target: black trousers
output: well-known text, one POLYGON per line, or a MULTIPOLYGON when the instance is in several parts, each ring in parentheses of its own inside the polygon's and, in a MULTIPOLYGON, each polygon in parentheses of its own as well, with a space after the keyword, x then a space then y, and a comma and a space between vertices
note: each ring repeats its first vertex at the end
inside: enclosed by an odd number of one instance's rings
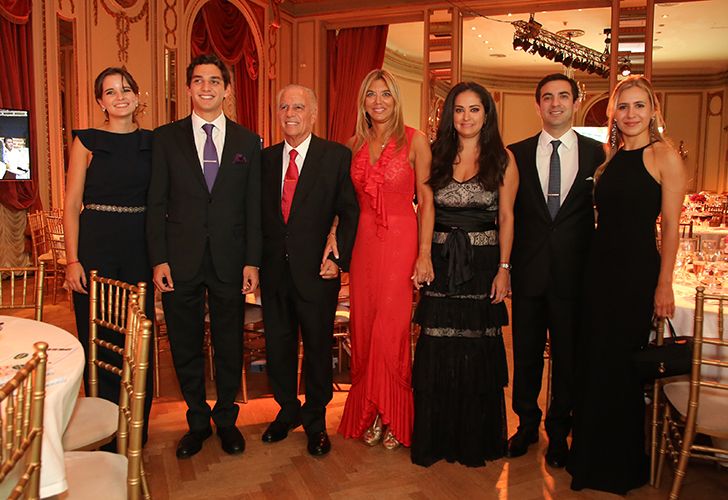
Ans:
POLYGON ((549 336, 552 366, 551 399, 545 422, 545 427, 550 440, 561 440, 567 437, 571 429, 571 414, 574 402, 574 383, 575 345, 580 316, 579 301, 573 298, 562 298, 548 292, 544 296, 531 297, 514 295, 512 301, 514 376, 512 403, 513 410, 519 417, 519 430, 534 431, 538 429, 542 414, 537 401, 540 392, 544 363, 543 356, 547 332, 549 336))
POLYGON ((284 276, 277 289, 263 288, 262 293, 266 345, 267 371, 274 397, 281 408, 275 420, 290 423, 301 419, 307 433, 326 431, 325 410, 333 395, 333 381, 332 356, 334 319, 338 295, 338 279, 331 283, 322 296, 304 295, 297 290, 288 272, 284 272, 284 276), (297 356, 299 327, 304 346, 304 361, 306 403, 302 407, 297 395, 297 356))
POLYGON ((186 415, 189 429, 193 431, 201 431, 210 427, 210 417, 218 428, 234 426, 238 413, 235 399, 241 383, 243 354, 243 322, 242 267, 240 279, 230 283, 221 281, 216 273, 208 247, 205 252, 200 270, 192 279, 185 281, 174 279, 174 269, 172 269, 175 291, 163 293, 163 304, 173 362, 183 396, 188 408, 186 415), (205 301, 207 295, 216 378, 217 402, 212 410, 206 401, 203 343, 204 339, 205 301))

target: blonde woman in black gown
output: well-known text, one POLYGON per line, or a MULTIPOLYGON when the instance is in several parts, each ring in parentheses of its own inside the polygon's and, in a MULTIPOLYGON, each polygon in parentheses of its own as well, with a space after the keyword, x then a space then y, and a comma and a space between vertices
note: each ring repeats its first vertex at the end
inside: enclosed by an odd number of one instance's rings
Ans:
POLYGON ((613 92, 608 105, 610 133, 606 162, 596 172, 595 198, 598 222, 587 266, 585 293, 585 324, 578 359, 581 364, 578 379, 579 387, 574 415, 573 440, 567 469, 572 476, 572 490, 588 488, 623 494, 646 483, 649 464, 645 449, 643 385, 632 368, 631 354, 647 343, 652 317, 672 317, 675 307, 672 285, 673 270, 679 239, 679 218, 686 185, 686 170, 678 155, 662 135, 663 123, 652 86, 643 76, 632 76, 620 82, 613 92), (661 213, 662 252, 656 249, 655 222, 661 213))

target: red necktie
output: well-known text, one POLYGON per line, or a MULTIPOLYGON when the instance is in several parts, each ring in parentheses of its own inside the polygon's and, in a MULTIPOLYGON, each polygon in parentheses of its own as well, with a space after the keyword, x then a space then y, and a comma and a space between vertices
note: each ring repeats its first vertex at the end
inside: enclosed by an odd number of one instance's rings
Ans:
POLYGON ((287 224, 289 217, 293 198, 299 176, 299 172, 295 160, 298 154, 296 150, 292 149, 289 153, 290 160, 285 175, 281 201, 281 207, 284 220, 287 224))

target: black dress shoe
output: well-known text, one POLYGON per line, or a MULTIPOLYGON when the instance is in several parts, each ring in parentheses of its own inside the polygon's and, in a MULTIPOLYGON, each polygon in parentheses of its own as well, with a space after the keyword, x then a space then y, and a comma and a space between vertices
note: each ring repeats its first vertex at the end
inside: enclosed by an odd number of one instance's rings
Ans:
POLYGON ((568 447, 565 442, 561 443, 554 443, 550 441, 545 457, 546 463, 553 468, 562 468, 566 465, 568 456, 568 447))
POLYGON ((307 449, 309 453, 314 456, 321 456, 327 454, 331 449, 331 445, 327 432, 323 431, 321 432, 316 432, 308 434, 308 442, 307 449))
POLYGON ((218 427, 217 430, 218 437, 220 438, 222 449, 229 454, 238 454, 243 453, 245 446, 245 441, 243 436, 234 424, 233 426, 226 427, 218 427))
POLYGON ((522 430, 518 430, 508 441, 507 457, 513 458, 521 456, 527 453, 529 445, 538 442, 539 435, 537 430, 532 431, 522 430))
POLYGON ((278 442, 286 438, 289 432, 290 431, 301 425, 301 420, 291 423, 275 420, 268 427, 262 436, 262 441, 268 443, 278 442))
POLYGON ((182 459, 189 458, 196 454, 201 450, 204 440, 211 436, 212 432, 211 427, 201 431, 190 431, 181 438, 177 446, 176 453, 177 458, 182 459))

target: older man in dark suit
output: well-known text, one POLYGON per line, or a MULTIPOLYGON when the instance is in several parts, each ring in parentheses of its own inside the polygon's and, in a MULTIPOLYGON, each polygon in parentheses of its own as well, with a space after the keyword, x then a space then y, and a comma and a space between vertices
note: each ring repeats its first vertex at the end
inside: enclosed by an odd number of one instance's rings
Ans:
POLYGON ((188 431, 179 442, 176 452, 177 458, 187 458, 197 453, 211 433, 210 418, 214 421, 224 451, 231 454, 243 453, 245 440, 235 425, 238 410, 235 399, 241 380, 243 353, 242 336, 243 314, 243 292, 252 292, 258 285, 258 269, 261 257, 260 183, 260 140, 258 136, 225 117, 222 104, 230 92, 230 75, 224 64, 214 55, 205 55, 194 58, 187 69, 188 94, 193 104, 191 116, 156 129, 154 133, 152 176, 148 196, 148 244, 155 286, 161 290, 173 361, 187 407, 188 431), (206 401, 203 350, 205 303, 207 297, 216 375, 217 401, 212 411, 206 401))
POLYGON ((542 78, 536 89, 536 106, 544 128, 539 134, 509 146, 515 157, 519 170, 520 182, 514 209, 515 226, 512 256, 512 292, 514 378, 512 406, 519 419, 518 431, 508 440, 508 456, 515 457, 525 454, 529 445, 536 442, 542 413, 537 401, 541 386, 545 340, 548 331, 553 369, 551 399, 545 425, 549 441, 545 460, 551 467, 564 467, 568 453, 567 438, 571 428, 571 413, 573 405, 574 348, 578 331, 581 282, 588 248, 594 228, 594 217, 592 197, 594 171, 604 158, 601 143, 578 134, 572 130, 573 113, 579 108, 579 91, 575 81, 562 74, 553 74, 542 78))
POLYGON ((268 375, 276 401, 281 407, 277 416, 261 437, 264 442, 272 443, 286 438, 289 431, 303 424, 308 440, 308 452, 314 456, 327 454, 331 444, 326 432, 325 409, 332 396, 332 357, 333 325, 340 283, 339 268, 347 270, 355 236, 359 210, 349 173, 351 157, 350 151, 342 145, 319 138, 311 133, 317 111, 316 97, 312 90, 298 85, 289 85, 279 92, 277 112, 285 140, 264 150, 262 156, 263 216, 263 261, 261 269, 262 300, 264 316, 268 375), (297 395, 297 350, 299 330, 303 341, 306 400, 302 407, 297 395), (338 220, 337 235, 340 254, 338 260, 328 259, 322 264, 321 257, 330 229, 337 216, 338 220))

